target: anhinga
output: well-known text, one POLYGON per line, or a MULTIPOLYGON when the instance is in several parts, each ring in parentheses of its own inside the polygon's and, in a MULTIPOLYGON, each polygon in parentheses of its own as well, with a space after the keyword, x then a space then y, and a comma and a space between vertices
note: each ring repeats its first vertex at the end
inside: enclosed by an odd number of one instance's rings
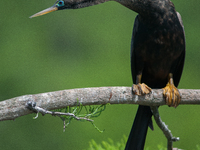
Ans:
MULTIPOLYGON (((138 13, 138 14, 135 20, 132 37, 131 46, 131 64, 132 78, 134 83, 133 88, 133 94, 142 95, 151 92, 151 88, 163 88, 163 95, 166 100, 166 104, 169 106, 177 107, 181 99, 180 94, 177 88, 180 80, 183 68, 185 56, 185 41, 184 30, 180 14, 175 9, 173 3, 169 0, 114 0, 117 2, 138 13)), ((137 113, 126 146, 125 150, 143 150, 148 127, 149 126, 153 128, 151 119, 152 113, 149 106, 145 106, 139 105, 137 113)), ((108 1, 110 0, 58 0, 53 6, 42 11, 30 17, 30 18, 46 14, 53 11, 67 9, 76 9, 94 5, 108 1)))

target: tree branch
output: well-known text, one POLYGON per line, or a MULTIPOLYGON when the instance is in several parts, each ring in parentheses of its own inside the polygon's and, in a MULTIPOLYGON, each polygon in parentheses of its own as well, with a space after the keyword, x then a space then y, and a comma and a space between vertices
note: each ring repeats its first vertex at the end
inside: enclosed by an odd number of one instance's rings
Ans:
POLYGON ((170 130, 169 130, 167 125, 162 121, 158 111, 158 107, 156 106, 151 106, 151 110, 153 114, 155 120, 158 126, 163 132, 163 133, 167 139, 168 143, 167 144, 167 149, 170 150, 176 150, 174 149, 173 148, 173 142, 179 141, 180 140, 179 137, 173 137, 173 136, 170 130))
MULTIPOLYGON (((78 120, 83 119, 91 122, 92 120, 85 118, 76 117, 74 114, 70 113, 52 112, 47 110, 49 110, 62 108, 66 108, 68 106, 77 106, 77 99, 83 106, 88 105, 97 105, 109 103, 112 104, 135 104, 146 105, 150 106, 155 120, 157 124, 163 132, 166 137, 168 141, 168 150, 176 150, 172 146, 174 141, 178 141, 179 139, 172 136, 171 132, 166 125, 160 118, 158 110, 158 106, 165 105, 165 101, 163 97, 163 89, 153 89, 151 93, 143 96, 132 95, 131 87, 100 87, 98 88, 86 88, 66 90, 45 93, 30 95, 26 95, 10 99, 0 102, 0 121, 7 120, 13 120, 19 117, 35 112, 44 114, 59 115, 57 116, 64 115, 71 116, 78 120)), ((200 104, 200 90, 180 89, 179 91, 181 94, 181 100, 180 104, 200 104)))
MULTIPOLYGON (((165 101, 163 98, 162 89, 155 89, 151 91, 153 92, 144 96, 140 96, 132 95, 131 91, 131 87, 100 87, 98 88, 85 88, 65 90, 45 93, 30 95, 26 95, 9 99, 4 101, 0 101, 0 121, 7 120, 13 120, 19 117, 32 113, 33 112, 26 108, 26 103, 29 101, 36 102, 38 107, 43 108, 47 110, 51 110, 60 108, 64 108, 68 106, 77 106, 77 100, 83 105, 97 105, 109 103, 112 104, 139 104, 143 105, 156 106, 165 105, 165 101)), ((182 98, 180 104, 200 104, 200 90, 192 90, 180 89, 180 94, 181 92, 182 98)))

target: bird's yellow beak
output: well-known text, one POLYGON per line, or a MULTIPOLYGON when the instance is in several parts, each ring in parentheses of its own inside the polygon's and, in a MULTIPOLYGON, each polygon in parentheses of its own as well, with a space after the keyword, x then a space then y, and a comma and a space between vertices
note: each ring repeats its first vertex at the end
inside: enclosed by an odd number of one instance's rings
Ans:
POLYGON ((57 10, 59 9, 55 6, 51 6, 53 7, 48 8, 37 13, 29 17, 30 18, 31 18, 43 15, 57 10))

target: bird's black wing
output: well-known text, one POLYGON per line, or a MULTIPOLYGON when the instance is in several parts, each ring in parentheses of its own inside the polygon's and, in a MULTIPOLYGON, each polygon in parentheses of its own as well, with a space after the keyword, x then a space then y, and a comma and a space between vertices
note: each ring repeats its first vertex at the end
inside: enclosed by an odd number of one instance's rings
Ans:
POLYGON ((180 54, 180 58, 178 59, 179 61, 177 63, 176 69, 173 75, 174 77, 174 85, 177 87, 179 83, 182 73, 184 64, 185 56, 185 35, 184 28, 181 16, 177 11, 177 16, 180 24, 181 24, 183 30, 182 31, 182 32, 184 39, 182 47, 183 50, 181 56, 180 54))
POLYGON ((136 84, 136 71, 134 71, 136 67, 135 68, 136 63, 135 54, 134 48, 135 38, 136 33, 137 35, 139 25, 138 16, 138 14, 135 19, 133 30, 131 44, 131 49, 130 53, 131 59, 130 57, 131 62, 131 66, 132 78, 134 84, 136 84))
MULTIPOLYGON (((139 105, 136 116, 135 117, 133 125, 127 142, 125 150, 142 150, 144 147, 148 126, 148 125, 153 129, 152 121, 151 118, 152 114, 151 110, 149 106, 145 106, 139 105)), ((138 29, 139 25, 138 15, 135 19, 133 31, 131 45, 131 67, 133 83, 136 83, 136 61, 134 47, 135 49, 135 43, 133 42, 137 41, 135 39, 138 29)))

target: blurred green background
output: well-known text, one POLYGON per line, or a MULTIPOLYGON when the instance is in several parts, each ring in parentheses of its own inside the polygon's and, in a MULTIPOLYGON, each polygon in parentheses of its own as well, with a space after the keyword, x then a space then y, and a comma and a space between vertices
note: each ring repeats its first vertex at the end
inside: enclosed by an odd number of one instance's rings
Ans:
MULTIPOLYGON (((90 87, 113 86, 132 86, 130 67, 130 44, 133 26, 136 13, 115 2, 109 2, 91 7, 75 10, 66 10, 54 12, 37 18, 29 19, 29 17, 35 13, 53 5, 55 0, 31 0, 26 1, 18 0, 16 1, 0 1, 0 100, 5 100, 10 98, 27 94, 33 94, 68 89, 90 87)), ((62 121, 58 118, 40 115, 38 119, 32 120, 34 114, 18 118, 14 121, 6 121, 0 122, 0 149, 5 150, 31 150, 40 149, 44 150, 65 149, 71 150, 80 149, 87 149, 89 146, 88 142, 93 138, 97 143, 110 138, 115 142, 120 141, 124 135, 128 137, 137 108, 137 105, 109 105, 100 117, 95 119, 95 123, 101 130, 105 129, 104 133, 98 133, 89 122, 81 122, 73 121, 64 133, 62 121)), ((185 65, 179 88, 192 89, 200 89, 200 68, 199 64, 200 60, 200 30, 199 25, 200 21, 199 12, 200 1, 196 0, 185 1, 173 0, 177 10, 182 16, 185 28, 186 36, 186 45, 187 49, 185 65)), ((181 105, 176 109, 165 106, 160 107, 160 113, 163 119, 171 130, 174 136, 179 136, 181 140, 173 146, 190 150, 195 148, 197 144, 200 144, 200 120, 199 116, 200 112, 199 106, 181 105)), ((157 149, 158 144, 166 145, 166 139, 154 121, 155 131, 148 131, 146 146, 152 149, 157 149)))

